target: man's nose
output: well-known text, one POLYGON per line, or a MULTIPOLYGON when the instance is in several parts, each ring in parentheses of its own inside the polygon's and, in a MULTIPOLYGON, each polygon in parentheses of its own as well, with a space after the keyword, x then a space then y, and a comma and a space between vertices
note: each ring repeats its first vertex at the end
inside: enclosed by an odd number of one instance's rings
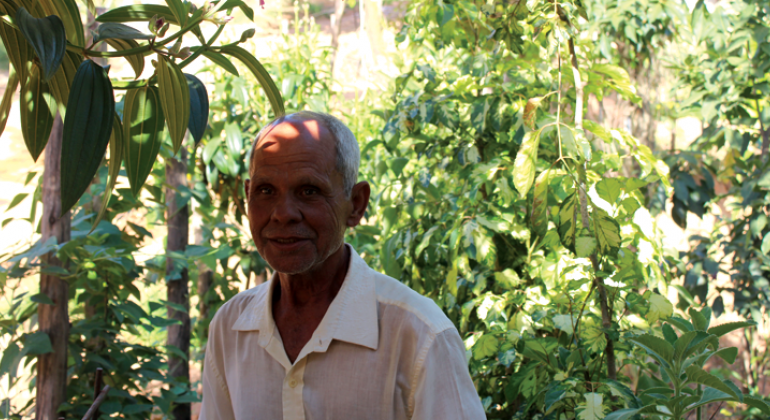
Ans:
POLYGON ((277 200, 271 215, 271 220, 283 224, 301 221, 302 217, 302 214, 299 208, 299 201, 291 194, 282 194, 277 200))

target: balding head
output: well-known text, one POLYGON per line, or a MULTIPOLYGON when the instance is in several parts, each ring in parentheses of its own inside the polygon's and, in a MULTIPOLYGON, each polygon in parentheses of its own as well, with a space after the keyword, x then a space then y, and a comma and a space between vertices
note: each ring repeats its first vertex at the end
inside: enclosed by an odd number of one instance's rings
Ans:
MULTIPOLYGON (((263 138, 281 125, 281 130, 316 130, 319 135, 323 136, 330 135, 336 155, 336 169, 343 177, 345 195, 350 196, 353 187, 357 181, 360 162, 360 150, 356 138, 349 128, 332 115, 308 111, 301 111, 274 119, 260 130, 252 146, 250 158, 249 174, 251 178, 255 171, 254 161, 255 151, 263 138), (293 128, 283 127, 282 122, 307 122, 300 127, 296 124, 288 124, 293 128)), ((283 135, 291 135, 288 131, 283 135)))

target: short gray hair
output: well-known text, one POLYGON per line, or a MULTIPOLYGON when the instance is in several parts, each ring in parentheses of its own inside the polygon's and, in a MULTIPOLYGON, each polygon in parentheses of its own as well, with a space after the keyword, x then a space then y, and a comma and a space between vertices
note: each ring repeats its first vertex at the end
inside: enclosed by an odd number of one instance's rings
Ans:
POLYGON ((251 151, 249 155, 249 176, 253 178, 254 172, 253 157, 256 146, 260 139, 273 127, 282 122, 289 117, 295 116, 305 120, 319 121, 331 134, 335 141, 336 161, 336 170, 343 175, 343 183, 345 194, 350 197, 353 187, 357 181, 360 162, 360 150, 356 137, 348 127, 337 118, 329 114, 310 111, 300 111, 295 113, 275 118, 262 128, 257 135, 252 145, 251 151))

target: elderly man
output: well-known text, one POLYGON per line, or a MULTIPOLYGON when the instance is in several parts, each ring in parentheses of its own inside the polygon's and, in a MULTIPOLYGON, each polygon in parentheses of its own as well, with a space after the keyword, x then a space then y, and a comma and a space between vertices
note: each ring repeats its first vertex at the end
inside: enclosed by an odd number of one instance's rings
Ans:
POLYGON ((246 192, 251 233, 259 253, 276 272, 268 282, 239 294, 220 308, 211 324, 203 377, 202 420, 264 419, 269 420, 451 419, 481 420, 486 417, 467 370, 464 347, 456 328, 434 303, 393 279, 372 270, 344 240, 345 229, 359 225, 367 207, 371 189, 367 182, 356 182, 360 157, 359 147, 353 133, 333 116, 301 111, 278 119, 262 129, 254 143, 246 192))

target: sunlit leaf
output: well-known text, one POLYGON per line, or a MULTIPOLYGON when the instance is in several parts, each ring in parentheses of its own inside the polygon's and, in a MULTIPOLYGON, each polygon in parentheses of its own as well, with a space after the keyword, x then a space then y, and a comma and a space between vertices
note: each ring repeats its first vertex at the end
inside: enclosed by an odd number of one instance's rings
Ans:
POLYGON ((158 73, 158 85, 160 102, 174 149, 174 153, 177 153, 181 147, 187 130, 190 116, 190 94, 187 79, 184 75, 179 67, 172 61, 161 54, 158 54, 157 75, 158 73))
POLYGON ((540 130, 526 133, 514 163, 513 175, 514 185, 522 197, 526 197, 533 183, 535 175, 537 157, 540 138, 540 130))
POLYGON ((33 66, 26 82, 22 87, 19 104, 22 133, 27 149, 35 162, 44 149, 49 139, 57 109, 55 100, 49 90, 48 83, 44 82, 38 66, 33 66))
POLYGON ((137 197, 151 171, 156 160, 162 143, 161 135, 164 124, 164 110, 160 105, 161 101, 159 90, 151 86, 127 91, 124 102, 123 123, 123 134, 125 167, 132 193, 137 197))
POLYGON ((17 24, 30 46, 34 49, 42 68, 42 77, 43 81, 48 82, 60 67, 66 50, 66 44, 67 40, 64 26, 61 18, 55 15, 48 16, 44 18, 36 18, 30 14, 25 8, 21 7, 17 11, 15 16, 17 24))

